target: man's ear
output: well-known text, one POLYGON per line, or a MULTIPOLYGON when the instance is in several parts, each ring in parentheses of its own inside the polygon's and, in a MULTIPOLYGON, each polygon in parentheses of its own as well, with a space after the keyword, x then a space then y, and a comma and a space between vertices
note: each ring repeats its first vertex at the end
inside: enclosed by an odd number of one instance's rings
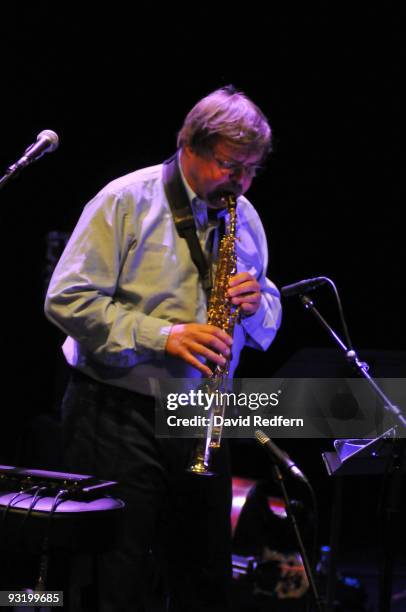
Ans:
POLYGON ((193 150, 190 146, 191 145, 184 145, 183 148, 184 155, 189 159, 194 155, 194 151, 193 150))

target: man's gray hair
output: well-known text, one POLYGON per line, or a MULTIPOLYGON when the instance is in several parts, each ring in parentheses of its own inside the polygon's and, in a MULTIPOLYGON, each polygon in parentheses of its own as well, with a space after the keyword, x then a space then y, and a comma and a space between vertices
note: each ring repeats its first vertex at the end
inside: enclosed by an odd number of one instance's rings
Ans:
POLYGON ((272 133, 267 119, 261 110, 243 93, 238 91, 232 86, 226 86, 211 93, 199 101, 188 114, 178 135, 178 147, 190 146, 197 153, 203 155, 210 153, 215 145, 220 139, 228 142, 233 146, 239 147, 250 152, 260 152, 264 158, 271 150, 272 133))

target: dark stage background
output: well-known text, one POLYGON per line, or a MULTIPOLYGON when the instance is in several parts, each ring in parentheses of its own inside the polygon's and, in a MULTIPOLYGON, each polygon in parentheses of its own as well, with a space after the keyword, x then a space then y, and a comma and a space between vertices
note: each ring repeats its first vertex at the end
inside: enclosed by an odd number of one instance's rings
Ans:
MULTIPOLYGON (((273 127, 276 146, 265 173, 258 178, 248 195, 261 214, 269 240, 270 259, 269 276, 280 286, 306 277, 329 275, 339 288, 354 345, 368 354, 377 373, 403 377, 406 367, 403 356, 392 352, 405 350, 404 311, 404 224, 402 214, 404 187, 401 177, 404 155, 399 128, 405 111, 400 97, 404 72, 403 25, 391 3, 357 3, 326 5, 316 2, 300 7, 287 3, 277 7, 253 2, 250 7, 224 4, 226 15, 218 18, 219 5, 193 6, 178 11, 145 4, 98 6, 93 15, 85 16, 79 5, 38 3, 12 10, 2 19, 2 116, 0 169, 14 162, 42 129, 54 129, 60 136, 60 148, 28 168, 2 191, 3 383, 1 462, 30 462, 32 467, 56 467, 57 455, 46 454, 44 448, 56 441, 33 417, 55 414, 66 374, 59 349, 63 337, 45 320, 42 311, 46 273, 47 234, 52 231, 71 232, 84 204, 109 180, 143 166, 158 163, 174 151, 176 134, 186 113, 198 99, 215 88, 231 82, 255 100, 268 116, 273 127)), ((285 303, 283 325, 276 341, 265 355, 249 351, 241 363, 240 376, 269 377, 285 365, 296 352, 307 347, 332 348, 330 340, 294 297, 285 303)), ((331 445, 330 440, 283 443, 313 480, 322 509, 322 539, 327 537, 332 485, 323 468, 319 453, 331 445)), ((350 486, 351 516, 361 542, 367 542, 374 527, 378 481, 358 480, 350 486)), ((257 449, 249 444, 233 452, 237 472, 257 478, 269 471, 257 449)), ((326 317, 338 326, 335 303, 327 289, 321 289, 316 299, 326 317)), ((338 371, 341 358, 333 349, 331 372, 338 371)))

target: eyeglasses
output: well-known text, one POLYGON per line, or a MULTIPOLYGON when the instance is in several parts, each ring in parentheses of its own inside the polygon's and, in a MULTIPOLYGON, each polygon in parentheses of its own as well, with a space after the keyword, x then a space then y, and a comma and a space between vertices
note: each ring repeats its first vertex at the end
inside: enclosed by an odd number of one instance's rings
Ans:
POLYGON ((256 176, 260 172, 265 168, 261 165, 255 164, 245 164, 230 160, 226 160, 213 156, 213 158, 221 171, 231 173, 243 172, 247 174, 251 178, 256 176))

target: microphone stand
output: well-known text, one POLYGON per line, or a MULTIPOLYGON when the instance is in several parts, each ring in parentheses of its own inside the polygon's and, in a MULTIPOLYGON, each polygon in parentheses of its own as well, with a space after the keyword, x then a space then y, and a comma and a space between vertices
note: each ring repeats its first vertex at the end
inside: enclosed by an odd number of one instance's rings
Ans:
POLYGON ((16 167, 16 165, 12 166, 10 166, 5 173, 0 179, 0 189, 12 178, 17 175, 20 169, 16 167))
POLYGON ((29 160, 26 156, 29 152, 30 146, 26 151, 23 157, 18 161, 8 167, 4 175, 0 179, 0 189, 11 179, 17 177, 24 168, 34 161, 37 161, 34 159, 29 160))
MULTIPOLYGON (((401 509, 402 477, 402 468, 406 451, 406 438, 402 437, 394 440, 391 463, 388 467, 388 502, 382 509, 384 534, 384 555, 380 585, 379 612, 387 612, 391 606, 392 575, 395 556, 394 547, 396 534, 394 527, 394 515, 400 516, 401 509)), ((344 354, 346 359, 368 383, 378 397, 382 400, 384 409, 397 419, 398 423, 395 427, 401 432, 406 426, 406 416, 399 407, 393 404, 369 373, 368 363, 360 361, 355 350, 349 349, 316 308, 312 300, 305 294, 300 294, 299 298, 305 309, 313 315, 334 340, 344 354)), ((331 594, 327 596, 327 608, 332 605, 331 594)))
POLYGON ((406 428, 406 417, 398 406, 394 405, 385 394, 373 378, 369 374, 369 367, 367 363, 360 361, 357 354, 353 349, 349 350, 342 340, 322 316, 315 306, 312 300, 307 295, 303 294, 298 296, 306 310, 310 311, 326 330, 335 341, 345 354, 346 359, 356 370, 361 376, 365 378, 374 391, 382 401, 384 406, 385 410, 389 412, 396 417, 400 425, 406 428))
POLYGON ((294 531, 298 544, 305 571, 310 587, 311 592, 318 612, 323 612, 323 607, 314 578, 311 566, 309 562, 300 531, 285 484, 284 476, 278 465, 274 462, 272 467, 274 479, 280 487, 285 504, 286 512, 294 531))

